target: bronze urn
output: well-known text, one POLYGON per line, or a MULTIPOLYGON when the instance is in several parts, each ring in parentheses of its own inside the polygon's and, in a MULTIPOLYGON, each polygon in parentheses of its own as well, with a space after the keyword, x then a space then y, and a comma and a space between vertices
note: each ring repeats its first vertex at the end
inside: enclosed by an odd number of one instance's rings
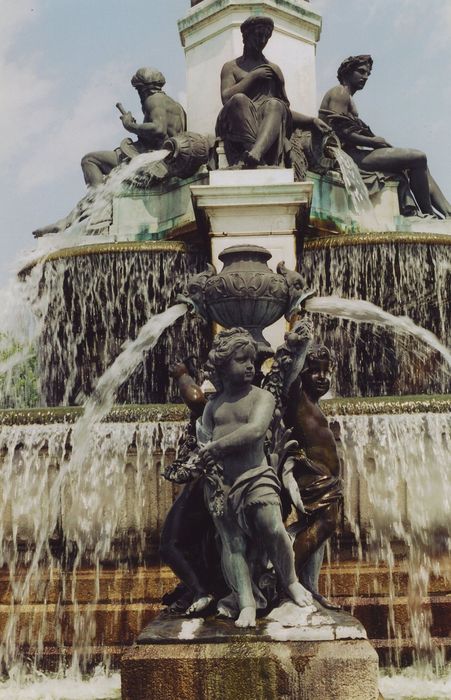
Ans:
POLYGON ((227 248, 218 256, 225 266, 218 274, 213 265, 208 265, 207 270, 188 279, 187 296, 197 311, 207 319, 215 322, 226 328, 241 326, 249 331, 258 345, 260 351, 267 353, 271 345, 263 338, 262 331, 284 315, 288 317, 305 296, 302 291, 302 283, 300 274, 289 270, 280 262, 275 273, 268 267, 267 262, 272 257, 268 249, 255 245, 240 245, 227 248))

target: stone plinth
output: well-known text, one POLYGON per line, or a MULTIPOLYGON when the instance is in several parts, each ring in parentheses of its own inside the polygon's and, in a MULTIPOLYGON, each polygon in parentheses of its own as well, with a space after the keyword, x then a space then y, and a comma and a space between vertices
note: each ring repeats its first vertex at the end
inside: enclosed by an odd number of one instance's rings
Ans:
POLYGON ((296 269, 296 242, 295 235, 301 228, 302 217, 307 215, 312 195, 312 184, 307 182, 294 182, 293 171, 288 169, 228 170, 211 172, 209 185, 192 186, 191 190, 200 223, 208 226, 209 234, 212 240, 212 261, 215 266, 220 265, 218 256, 226 248, 232 245, 259 245, 268 249, 272 255, 269 267, 275 267, 282 259, 290 269, 296 269))
POLYGON ((184 180, 175 177, 156 185, 148 190, 138 190, 128 189, 113 198, 112 222, 109 228, 109 233, 116 241, 139 241, 164 239, 169 232, 177 228, 183 227, 194 222, 194 216, 190 192, 190 185, 206 182, 208 175, 202 170, 191 178, 184 180))
MULTIPOLYGON (((218 170, 210 173, 209 185, 192 186, 191 190, 199 225, 207 228, 211 239, 212 262, 219 271, 222 266, 218 255, 226 248, 237 245, 259 245, 269 250, 272 256, 268 266, 274 270, 279 262, 284 261, 289 269, 296 270, 296 233, 302 229, 310 206, 313 186, 308 182, 295 182, 293 169, 265 168, 254 170, 218 170)), ((283 342, 285 323, 283 319, 265 331, 264 335, 274 348, 283 342)))
POLYGON ((178 24, 182 44, 185 50, 187 71, 187 99, 188 129, 200 133, 214 133, 216 120, 222 106, 220 92, 220 73, 224 63, 242 55, 242 40, 240 25, 250 15, 262 14, 272 17, 276 26, 265 52, 266 57, 280 66, 285 77, 287 93, 293 110, 312 115, 316 113, 316 86, 315 53, 321 30, 321 18, 307 1, 299 0, 211 0, 206 0, 192 9, 178 24))
POLYGON ((365 638, 364 628, 351 616, 344 613, 322 614, 316 610, 308 615, 310 624, 316 618, 317 624, 287 626, 284 616, 296 609, 292 603, 286 603, 272 619, 261 620, 255 630, 238 630, 231 621, 204 621, 200 619, 170 619, 152 622, 138 638, 139 643, 125 653, 122 660, 122 700, 192 700, 196 698, 204 700, 282 700, 314 700, 378 700, 378 655, 365 638))
MULTIPOLYGON (((311 208, 310 229, 316 233, 360 233, 369 229, 368 220, 353 211, 352 205, 342 180, 338 173, 332 172, 324 176, 309 172, 307 177, 314 185, 311 208)), ((371 222, 371 229, 380 232, 431 233, 429 234, 451 235, 451 224, 449 220, 443 220, 419 217, 405 217, 400 215, 398 195, 398 182, 394 180, 387 180, 383 188, 370 198, 374 209, 374 215, 371 222)))

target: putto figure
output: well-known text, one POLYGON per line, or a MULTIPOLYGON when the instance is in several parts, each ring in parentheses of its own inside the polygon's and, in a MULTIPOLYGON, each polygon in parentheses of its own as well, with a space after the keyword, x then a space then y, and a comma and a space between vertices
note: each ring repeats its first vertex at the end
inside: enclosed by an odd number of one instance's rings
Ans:
POLYGON ((81 161, 81 165, 86 184, 90 186, 100 185, 115 167, 139 154, 161 149, 164 142, 168 137, 173 137, 186 130, 186 115, 181 105, 170 97, 165 94, 162 89, 166 81, 164 75, 156 69, 148 67, 138 69, 130 82, 138 92, 144 117, 143 123, 138 123, 131 113, 124 110, 120 104, 117 105, 122 113, 120 118, 125 129, 139 138, 135 141, 129 138, 124 139, 119 147, 112 151, 97 151, 86 154, 81 161))
POLYGON ((292 430, 291 436, 303 447, 296 455, 293 476, 297 481, 305 513, 300 515, 299 521, 290 527, 290 532, 296 537, 294 546, 296 562, 296 570, 302 582, 312 593, 315 599, 325 607, 334 609, 338 607, 322 596, 317 589, 318 577, 323 558, 324 544, 337 529, 343 497, 343 490, 340 461, 334 436, 322 411, 318 404, 319 399, 329 391, 333 360, 327 347, 320 345, 311 345, 308 349, 303 368, 297 381, 293 383, 288 398, 285 419, 287 424, 292 430))
POLYGON ((257 602, 254 593, 252 579, 252 563, 256 550, 263 548, 273 565, 286 594, 299 606, 311 605, 312 597, 298 581, 295 571, 292 546, 282 519, 280 494, 281 486, 275 471, 269 463, 264 449, 266 433, 273 419, 275 400, 271 393, 252 384, 255 374, 256 345, 249 333, 239 328, 221 331, 214 340, 208 363, 217 392, 208 402, 202 416, 200 433, 207 442, 198 453, 208 472, 220 466, 222 470, 223 507, 221 512, 217 508, 217 489, 212 489, 210 483, 206 481, 206 500, 221 541, 223 574, 235 598, 235 606, 219 602, 217 612, 231 616, 230 607, 238 608, 239 614, 235 624, 240 627, 255 627, 257 602))
MULTIPOLYGON (((382 137, 376 136, 366 124, 360 119, 353 98, 354 93, 364 88, 372 70, 373 61, 370 55, 350 56, 340 64, 337 75, 340 85, 334 87, 325 94, 320 107, 319 116, 331 126, 340 139, 343 148, 353 159, 362 171, 369 173, 398 174, 402 176, 407 172, 407 183, 423 215, 435 215, 434 210, 446 218, 451 217, 451 206, 428 170, 427 157, 422 151, 412 149, 393 147, 382 137)), ((400 195, 400 210, 403 215, 415 215, 417 210, 407 188, 403 188, 401 182, 400 195)))

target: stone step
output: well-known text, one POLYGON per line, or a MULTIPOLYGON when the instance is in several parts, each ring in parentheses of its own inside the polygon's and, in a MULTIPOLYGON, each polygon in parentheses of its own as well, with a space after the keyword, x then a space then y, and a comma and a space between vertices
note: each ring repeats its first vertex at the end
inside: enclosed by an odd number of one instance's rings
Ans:
MULTIPOLYGON (((55 646, 57 639, 61 641, 61 645, 69 647, 73 644, 85 646, 83 630, 91 630, 88 634, 89 645, 125 645, 132 644, 140 632, 161 609, 158 604, 138 603, 119 604, 115 603, 99 603, 94 606, 86 604, 76 606, 69 604, 59 606, 49 602, 49 604, 41 604, 21 605, 16 607, 16 639, 22 645, 35 644, 38 639, 42 645, 55 646)), ((9 606, 0 605, 0 632, 5 629, 10 612, 9 606)))
MULTIPOLYGON (((43 643, 53 645, 59 635, 63 645, 71 645, 78 634, 75 629, 85 629, 87 625, 95 624, 94 637, 89 639, 91 643, 111 645, 132 643, 141 630, 155 615, 161 609, 158 603, 98 603, 94 605, 84 604, 75 605, 71 604, 56 605, 52 603, 24 605, 17 606, 17 638, 22 641, 37 639, 41 633, 43 643)), ((383 597, 349 599, 339 599, 345 610, 351 612, 364 626, 370 639, 388 640, 393 636, 410 639, 409 611, 406 597, 394 598, 390 608, 388 599, 383 597), (389 629, 389 619, 395 624, 396 636, 389 629)), ((430 596, 424 603, 423 610, 431 613, 432 620, 431 631, 432 636, 445 639, 449 636, 449 627, 451 596, 430 596)), ((0 630, 5 629, 10 611, 10 606, 0 605, 0 630)))
MULTIPOLYGON (((59 601, 86 603, 96 600, 100 602, 144 602, 155 603, 159 601, 162 595, 176 584, 177 580, 169 568, 156 565, 149 567, 138 567, 132 570, 124 569, 114 570, 102 569, 97 580, 95 569, 82 569, 78 571, 74 580, 71 574, 67 574, 63 577, 60 572, 54 572, 50 581, 47 577, 40 582, 32 582, 30 595, 27 601, 31 603, 44 601, 55 604, 59 601)), ((350 561, 324 566, 320 578, 320 588, 322 592, 333 597, 361 597, 388 596, 391 590, 395 596, 401 596, 407 593, 409 573, 403 562, 396 563, 391 575, 387 567, 382 564, 378 566, 362 562, 350 561)), ((431 577, 429 584, 429 595, 444 594, 451 592, 451 566, 448 562, 443 564, 443 573, 431 577)), ((3 570, 0 574, 0 604, 8 604, 11 598, 11 586, 7 572, 3 570)), ((15 580, 21 578, 16 575, 15 580)))
MULTIPOLYGON (((398 640, 376 639, 370 639, 371 643, 378 654, 381 667, 389 667, 393 665, 402 666, 411 665, 414 657, 415 645, 413 639, 404 639, 401 644, 398 640)), ((94 669, 99 663, 105 663, 113 669, 119 669, 122 655, 132 644, 122 644, 89 646, 84 648, 84 653, 89 660, 87 666, 88 670, 94 669)), ((61 649, 53 645, 45 644, 43 648, 39 667, 46 671, 57 671, 60 667, 61 658, 64 658, 66 665, 70 665, 72 658, 72 650, 70 646, 61 649)), ((442 650, 446 661, 451 661, 451 638, 431 638, 432 649, 442 650)), ((27 646, 26 650, 28 658, 35 658, 38 649, 32 646, 27 646)))
MULTIPOLYGON (((411 634, 410 623, 410 611, 407 596, 396 597, 391 601, 386 597, 374 597, 340 598, 336 599, 343 607, 347 611, 356 617, 364 626, 370 639, 386 639, 395 635, 389 630, 390 626, 395 629, 397 637, 409 638, 411 634)), ((432 636, 448 638, 450 627, 451 594, 430 596, 422 600, 421 615, 431 615, 431 624, 430 628, 432 636)))

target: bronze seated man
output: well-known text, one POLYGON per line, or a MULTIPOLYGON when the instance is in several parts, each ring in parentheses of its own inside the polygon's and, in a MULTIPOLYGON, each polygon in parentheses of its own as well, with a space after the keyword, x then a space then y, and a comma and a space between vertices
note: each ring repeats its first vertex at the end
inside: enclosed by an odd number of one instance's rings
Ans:
POLYGON ((120 118, 125 129, 138 137, 134 142, 130 138, 124 139, 119 147, 112 151, 102 151, 90 152, 83 157, 81 164, 86 184, 90 186, 96 186, 103 183, 105 179, 115 167, 139 154, 161 149, 164 142, 168 137, 172 137, 186 130, 186 116, 182 106, 162 91, 166 79, 161 72, 153 68, 144 67, 139 69, 131 79, 132 84, 139 94, 144 118, 143 123, 138 123, 130 112, 123 112, 120 118))

